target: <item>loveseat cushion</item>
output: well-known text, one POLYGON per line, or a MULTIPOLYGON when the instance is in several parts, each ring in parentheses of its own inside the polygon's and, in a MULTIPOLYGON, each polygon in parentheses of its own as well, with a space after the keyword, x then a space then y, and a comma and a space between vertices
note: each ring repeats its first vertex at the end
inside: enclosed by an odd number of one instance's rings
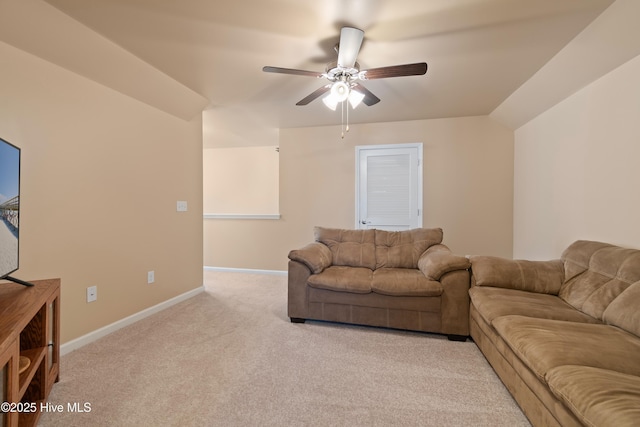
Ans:
POLYGON ((332 266, 327 268, 319 274, 313 274, 308 278, 307 282, 310 286, 315 288, 336 291, 356 293, 370 293, 373 274, 372 270, 367 268, 339 266, 332 266))
POLYGON ((418 261, 423 252, 428 248, 433 245, 441 243, 443 238, 443 232, 441 228, 435 228, 431 229, 423 228, 401 231, 370 230, 375 232, 375 268, 403 268, 414 269, 418 268, 418 261))
POLYGON ((486 286, 516 289, 524 291, 557 295, 565 278, 562 260, 542 261, 514 260, 490 256, 470 256, 473 282, 472 286, 486 286))
POLYGON ((548 371, 561 365, 581 365, 613 370, 631 375, 640 376, 640 338, 616 327, 604 324, 593 324, 534 318, 512 315, 494 319, 492 326, 523 363, 543 382, 548 371))
POLYGON ((550 369, 545 377, 551 390, 586 426, 607 426, 628 427, 637 426, 640 419, 640 377, 604 369, 584 366, 566 365, 550 369))
POLYGON ((640 282, 636 282, 624 291, 608 306, 603 315, 605 322, 619 327, 635 335, 640 337, 640 282))
POLYGON ((562 255, 565 265, 565 281, 558 295, 577 309, 601 320, 608 305, 632 284, 640 280, 640 250, 623 248, 600 242, 586 241, 576 241, 565 250, 562 255))
POLYGON ((483 319, 491 325, 496 318, 509 315, 520 315, 530 317, 588 323, 601 323, 601 322, 577 310, 555 295, 536 293, 519 290, 482 286, 474 286, 469 291, 471 301, 483 319))
POLYGON ((342 266, 363 267, 373 270, 376 265, 375 229, 361 230, 338 229, 319 227, 315 227, 314 232, 315 240, 324 244, 329 248, 332 254, 332 265, 337 266, 342 266))
POLYGON ((381 268, 374 271, 371 289, 375 293, 394 296, 440 296, 443 291, 441 283, 427 278, 420 271, 415 269, 393 268, 381 268))

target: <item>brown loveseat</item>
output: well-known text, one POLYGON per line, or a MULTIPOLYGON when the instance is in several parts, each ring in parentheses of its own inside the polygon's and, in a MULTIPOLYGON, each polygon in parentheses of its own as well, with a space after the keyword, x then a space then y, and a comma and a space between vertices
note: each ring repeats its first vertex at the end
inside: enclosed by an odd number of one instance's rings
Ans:
POLYGON ((471 257, 472 265, 470 323, 471 336, 534 426, 640 426, 640 250, 626 249, 601 242, 577 241, 565 250, 560 260, 548 261, 509 260, 484 256, 471 257))
POLYGON ((348 230, 315 227, 315 242, 289 253, 288 280, 288 314, 292 322, 303 322, 307 319, 331 321, 447 334, 451 340, 465 340, 469 333, 469 262, 467 258, 455 255, 442 243, 443 229, 417 229, 395 232, 371 229, 367 230, 348 230))

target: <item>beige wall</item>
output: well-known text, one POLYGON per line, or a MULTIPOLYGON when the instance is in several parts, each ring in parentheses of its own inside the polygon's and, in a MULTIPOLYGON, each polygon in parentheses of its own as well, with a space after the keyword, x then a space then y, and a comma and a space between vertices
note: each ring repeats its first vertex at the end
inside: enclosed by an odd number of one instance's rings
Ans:
POLYGON ((640 248, 640 230, 638 226, 640 169, 637 164, 640 156, 640 56, 638 56, 548 110, 515 132, 514 227, 514 257, 544 259, 559 257, 563 249, 574 240, 581 239, 599 240, 632 247, 640 248))
POLYGON ((8 45, 0 42, 0 136, 22 148, 21 228, 20 269, 14 276, 28 280, 55 277, 62 278, 62 342, 68 341, 202 285, 202 141, 201 118, 184 121, 91 81, 8 45), (98 286, 98 301, 86 304, 86 286, 98 286), (176 200, 188 200, 189 212, 176 213, 176 200), (147 270, 155 270, 156 284, 146 284, 147 270))
POLYGON ((204 149, 203 160, 203 208, 205 214, 279 214, 279 154, 276 146, 259 146, 257 147, 218 148, 210 148, 204 149))
POLYGON ((340 128, 335 126, 287 129, 280 130, 280 220, 204 220, 204 266, 277 270, 286 270, 288 251, 312 241, 314 225, 353 228, 355 220, 355 145, 422 142, 424 146, 424 226, 444 228, 444 242, 460 254, 488 254, 511 257, 512 246, 513 133, 486 116, 372 124, 353 125, 344 140, 340 140, 340 128))

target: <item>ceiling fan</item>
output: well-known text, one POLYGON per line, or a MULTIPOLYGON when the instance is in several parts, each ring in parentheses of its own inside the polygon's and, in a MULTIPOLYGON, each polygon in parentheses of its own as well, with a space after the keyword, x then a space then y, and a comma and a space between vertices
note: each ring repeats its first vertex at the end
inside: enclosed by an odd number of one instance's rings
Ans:
POLYGON ((338 103, 348 100, 354 109, 361 102, 370 107, 381 100, 362 85, 361 81, 404 76, 422 75, 426 74, 427 66, 426 62, 391 66, 361 70, 356 60, 364 38, 364 32, 359 29, 345 26, 341 30, 339 43, 335 48, 338 54, 337 61, 333 61, 327 64, 325 72, 318 72, 295 69, 267 66, 263 67, 263 72, 308 76, 327 79, 329 83, 321 87, 295 104, 299 106, 304 106, 323 95, 329 93, 322 101, 334 111, 338 103))

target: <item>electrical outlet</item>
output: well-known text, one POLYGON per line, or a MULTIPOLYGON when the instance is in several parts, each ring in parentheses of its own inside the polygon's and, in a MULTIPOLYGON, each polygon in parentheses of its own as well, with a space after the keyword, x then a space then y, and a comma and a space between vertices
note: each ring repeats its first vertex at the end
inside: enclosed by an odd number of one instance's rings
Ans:
POLYGON ((155 279, 155 272, 153 271, 148 271, 147 278, 147 283, 150 284, 154 283, 155 279))
POLYGON ((87 302, 93 302, 97 300, 97 286, 91 286, 86 289, 86 294, 87 302))
POLYGON ((177 211, 180 212, 186 212, 188 209, 187 201, 177 201, 177 211))

